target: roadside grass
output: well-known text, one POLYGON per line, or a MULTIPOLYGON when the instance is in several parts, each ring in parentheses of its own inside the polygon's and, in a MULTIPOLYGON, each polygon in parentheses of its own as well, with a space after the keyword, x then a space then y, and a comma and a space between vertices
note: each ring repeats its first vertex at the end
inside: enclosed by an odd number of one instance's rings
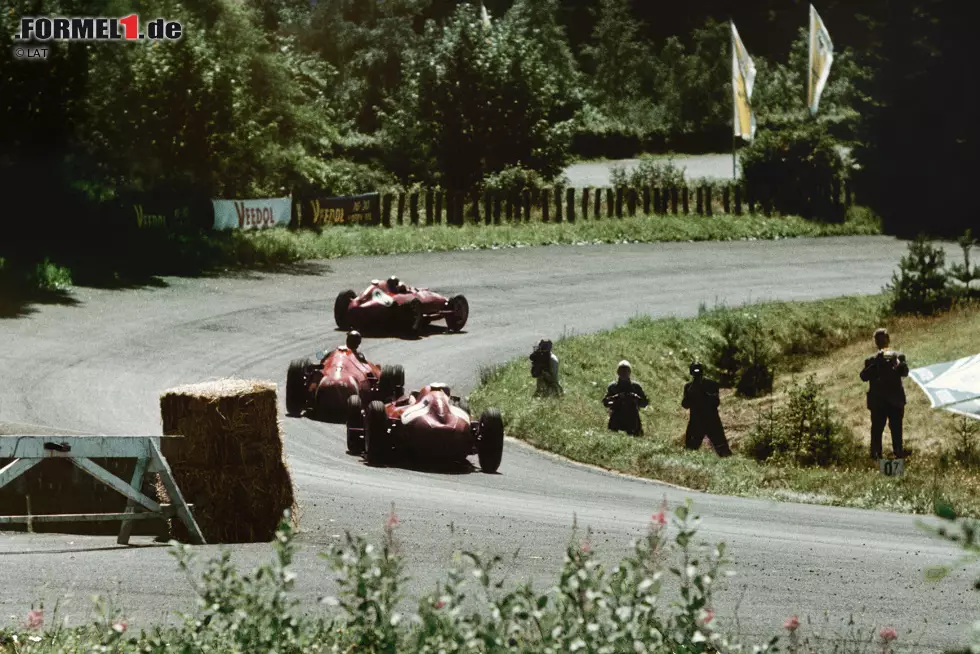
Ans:
MULTIPOLYGON (((121 284, 154 275, 196 275, 232 268, 270 269, 306 260, 411 253, 553 245, 643 242, 770 239, 782 238, 881 234, 879 219, 866 209, 852 208, 844 223, 810 222, 797 217, 733 216, 643 216, 595 219, 545 223, 537 219, 490 226, 471 224, 456 226, 438 224, 429 226, 397 225, 387 228, 363 226, 335 226, 318 231, 277 228, 258 232, 210 232, 194 234, 173 234, 148 230, 125 242, 107 241, 82 248, 70 243, 63 254, 43 253, 34 258, 62 267, 77 285, 121 284)), ((0 267, 0 292, 6 293, 4 280, 17 281, 17 288, 30 287, 33 278, 39 286, 48 282, 42 277, 23 273, 36 265, 32 259, 20 264, 0 267)))
MULTIPOLYGON (((958 417, 932 408, 914 382, 907 380, 906 444, 915 450, 902 478, 886 478, 867 455, 870 426, 859 371, 869 351, 870 333, 883 324, 893 333, 894 345, 906 353, 912 367, 974 354, 980 329, 980 309, 963 308, 937 318, 886 318, 887 297, 879 295, 800 303, 776 303, 707 311, 694 320, 637 318, 610 332, 562 339, 555 342, 565 394, 562 398, 533 398, 534 383, 525 360, 517 360, 483 372, 480 386, 471 394, 470 403, 478 411, 490 405, 502 409, 507 434, 532 445, 584 463, 714 493, 918 513, 932 513, 937 502, 949 503, 959 514, 980 517, 980 465, 944 464, 940 455, 954 447, 958 417), (696 357, 708 364, 711 343, 720 339, 717 321, 727 311, 755 313, 772 335, 778 353, 774 393, 759 399, 740 398, 730 390, 722 390, 721 416, 735 456, 719 459, 706 442, 697 453, 682 448, 688 412, 680 407, 683 384, 689 380, 688 365, 696 357), (836 467, 812 468, 783 463, 760 463, 741 451, 743 441, 766 407, 782 401, 790 384, 813 372, 827 387, 824 394, 845 425, 845 434, 854 444, 855 457, 836 467), (625 358, 632 362, 634 379, 642 385, 652 403, 642 412, 645 435, 637 439, 606 430, 607 414, 600 402, 607 384, 614 379, 616 362, 625 358)), ((889 434, 885 431, 885 453, 890 451, 889 434)))

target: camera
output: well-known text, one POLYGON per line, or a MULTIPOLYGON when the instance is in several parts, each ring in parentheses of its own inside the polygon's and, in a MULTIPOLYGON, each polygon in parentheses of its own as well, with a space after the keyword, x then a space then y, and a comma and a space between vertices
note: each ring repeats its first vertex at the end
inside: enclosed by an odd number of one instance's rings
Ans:
POLYGON ((531 373, 532 377, 539 377, 546 368, 550 361, 550 357, 551 353, 549 351, 536 347, 530 356, 530 359, 532 363, 531 373))

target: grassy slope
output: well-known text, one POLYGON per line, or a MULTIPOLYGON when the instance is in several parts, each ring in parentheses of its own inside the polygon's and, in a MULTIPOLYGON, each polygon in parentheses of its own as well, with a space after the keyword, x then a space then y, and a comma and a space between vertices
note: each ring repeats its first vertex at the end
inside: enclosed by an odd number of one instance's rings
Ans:
MULTIPOLYGON (((717 335, 710 312, 695 320, 637 318, 612 332, 571 338, 556 343, 566 394, 562 399, 530 399, 534 387, 523 359, 486 372, 483 385, 470 396, 475 409, 497 405, 505 416, 508 434, 575 460, 711 492, 924 513, 932 510, 939 448, 950 445, 957 420, 952 414, 932 410, 914 382, 908 381, 907 444, 920 452, 908 465, 903 479, 881 477, 874 462, 861 456, 845 469, 807 469, 758 463, 739 454, 739 442, 771 399, 745 400, 723 390, 721 414, 736 456, 720 460, 706 443, 698 453, 688 453, 681 446, 688 413, 680 407, 680 396, 691 358, 707 358, 710 343, 717 335), (643 415, 646 436, 638 439, 606 431, 607 416, 600 403, 605 384, 613 379, 615 363, 625 357, 633 363, 635 377, 653 401, 643 415)), ((864 404, 864 387, 857 374, 868 349, 869 334, 881 321, 882 296, 803 303, 775 303, 742 309, 759 314, 775 332, 775 339, 783 350, 797 352, 781 364, 774 397, 777 401, 793 377, 812 370, 829 385, 826 396, 841 413, 864 454, 867 448, 868 417, 864 404)), ((884 320, 896 336, 895 344, 908 354, 912 367, 959 357, 976 350, 976 334, 980 328, 980 311, 972 310, 933 320, 884 320)), ((963 513, 980 516, 980 468, 969 471, 956 468, 941 473, 938 484, 942 495, 963 513)))

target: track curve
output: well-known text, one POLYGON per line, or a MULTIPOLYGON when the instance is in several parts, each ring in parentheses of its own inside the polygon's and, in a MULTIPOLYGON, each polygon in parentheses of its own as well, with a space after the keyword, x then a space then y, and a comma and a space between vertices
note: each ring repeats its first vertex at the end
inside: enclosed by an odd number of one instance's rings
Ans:
MULTIPOLYGON (((637 314, 695 316, 699 303, 810 299, 880 291, 906 247, 903 243, 883 236, 760 242, 689 243, 520 249, 344 259, 318 264, 315 271, 193 279, 167 278, 165 287, 123 291, 76 288, 77 307, 48 306, 27 317, 0 323, 0 426, 14 434, 47 425, 88 433, 160 433, 158 392, 170 386, 228 376, 269 379, 283 387, 288 360, 343 341, 332 322, 332 302, 337 292, 395 273, 411 284, 467 296, 472 312, 463 334, 435 334, 418 341, 365 338, 362 348, 373 361, 404 364, 409 388, 442 380, 464 394, 477 383, 479 366, 526 354, 538 338, 610 328, 637 314)), ((507 556, 509 580, 531 580, 540 590, 554 582, 574 520, 593 529, 592 542, 604 557, 617 558, 643 529, 665 493, 672 504, 691 496, 705 521, 701 536, 710 541, 726 540, 737 575, 719 595, 717 615, 730 618, 740 596, 741 632, 763 638, 773 635, 788 615, 831 615, 835 621, 866 608, 865 625, 897 624, 915 631, 924 651, 959 642, 977 604, 966 578, 956 576, 935 586, 924 582, 924 568, 953 560, 956 551, 923 535, 912 516, 706 495, 607 473, 563 461, 508 440, 499 474, 429 472, 394 468, 371 469, 346 453, 342 426, 286 417, 282 406, 287 453, 302 510, 297 594, 309 602, 329 590, 325 565, 314 555, 348 530, 377 536, 393 501, 402 523, 397 532, 409 562, 410 593, 431 588, 442 578, 454 547, 465 546, 507 556)), ((107 594, 134 621, 145 624, 193 607, 193 596, 165 548, 135 537, 145 547, 117 548, 111 538, 0 533, 0 612, 20 617, 38 599, 51 607, 57 599, 73 624, 89 616, 91 593, 107 594)), ((234 559, 247 566, 268 558, 268 545, 235 546, 234 559)))

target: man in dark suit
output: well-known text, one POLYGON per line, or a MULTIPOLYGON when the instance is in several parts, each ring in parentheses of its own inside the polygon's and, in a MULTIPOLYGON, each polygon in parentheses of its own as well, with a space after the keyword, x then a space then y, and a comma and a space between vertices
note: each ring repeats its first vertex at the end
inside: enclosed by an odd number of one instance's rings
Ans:
POLYGON ((631 366, 629 362, 624 360, 619 363, 617 371, 618 379, 608 385, 606 394, 602 400, 603 405, 609 410, 609 416, 608 429, 612 431, 623 431, 632 436, 641 436, 643 432, 639 409, 649 406, 649 402, 641 386, 631 380, 631 366))
POLYGON ((891 434, 893 453, 896 458, 904 458, 911 453, 903 448, 903 423, 906 398, 902 379, 910 374, 905 354, 889 349, 890 337, 885 328, 880 328, 874 332, 874 342, 878 351, 876 355, 866 359, 860 375, 861 380, 870 383, 867 395, 867 407, 871 415, 871 433, 870 454, 873 459, 882 459, 882 440, 884 429, 887 422, 891 434))
POLYGON ((708 437, 716 453, 723 458, 732 455, 718 411, 720 404, 720 390, 717 382, 703 377, 703 364, 694 361, 689 368, 693 380, 685 384, 681 407, 691 410, 685 437, 685 448, 692 450, 699 449, 705 436, 708 437))

